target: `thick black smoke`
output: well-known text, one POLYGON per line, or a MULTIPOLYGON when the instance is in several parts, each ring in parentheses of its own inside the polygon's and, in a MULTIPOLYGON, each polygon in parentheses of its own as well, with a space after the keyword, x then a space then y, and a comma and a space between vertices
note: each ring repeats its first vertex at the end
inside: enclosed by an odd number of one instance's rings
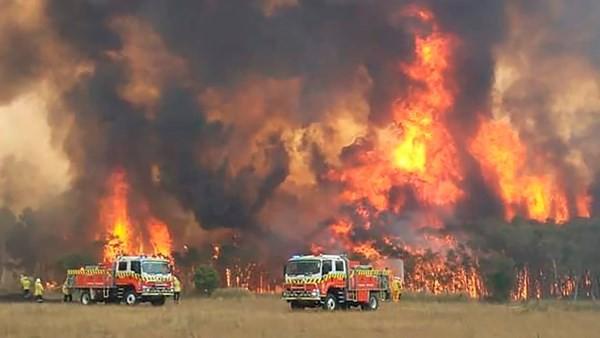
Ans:
MULTIPOLYGON (((126 1, 49 1, 45 7, 49 27, 72 52, 74 60, 85 60, 93 65, 93 71, 65 93, 63 99, 66 111, 53 112, 55 116, 71 115, 73 125, 63 147, 71 160, 74 175, 73 194, 83 195, 81 208, 96 214, 96 201, 106 193, 105 181, 116 167, 126 169, 136 194, 142 194, 155 206, 166 195, 173 195, 185 210, 192 210, 198 223, 207 228, 228 227, 256 231, 264 227, 258 216, 288 175, 290 158, 280 128, 258 138, 255 132, 239 133, 246 126, 232 122, 246 114, 244 107, 237 107, 225 121, 210 119, 198 101, 198 94, 211 87, 232 94, 242 80, 255 75, 279 80, 302 78, 297 110, 285 117, 292 125, 300 127, 322 121, 334 103, 332 99, 345 91, 361 67, 367 71, 372 83, 366 98, 370 105, 369 120, 379 124, 391 122, 391 104, 407 89, 408 81, 397 66, 413 58, 413 20, 403 19, 401 14, 408 5, 426 5, 439 19, 440 29, 459 35, 464 40, 457 61, 459 93, 455 116, 460 121, 470 121, 487 102, 493 67, 491 47, 502 35, 503 1, 437 3, 362 1, 300 1, 296 5, 282 7, 272 13, 265 13, 263 1, 235 1, 160 1, 150 2, 126 1), (189 72, 185 83, 173 80, 161 84, 158 108, 150 120, 144 111, 121 96, 121 90, 128 82, 130 69, 122 59, 111 57, 111 53, 124 49, 124 40, 110 23, 120 17, 135 18, 148 23, 164 42, 169 52, 183 59, 189 72), (249 151, 258 144, 260 150, 251 156, 251 162, 233 168, 229 146, 240 134, 249 151), (161 179, 159 185, 153 184, 150 167, 159 165, 161 179)), ((326 172, 327 165, 317 144, 313 144, 313 169, 326 172)), ((72 222, 84 227, 92 216, 80 217, 72 222)), ((32 67, 12 67, 24 70, 32 67)))

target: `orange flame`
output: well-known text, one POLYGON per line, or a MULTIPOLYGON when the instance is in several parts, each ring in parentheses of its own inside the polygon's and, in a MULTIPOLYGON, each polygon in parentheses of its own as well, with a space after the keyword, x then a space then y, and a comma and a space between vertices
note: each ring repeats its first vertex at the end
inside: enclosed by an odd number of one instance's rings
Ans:
POLYGON ((108 179, 108 195, 100 201, 100 223, 107 234, 108 232, 107 241, 104 247, 103 261, 111 261, 120 255, 131 254, 152 254, 165 257, 170 257, 172 250, 172 239, 167 225, 160 220, 154 217, 148 217, 146 224, 146 230, 147 236, 145 236, 139 223, 132 219, 129 212, 129 199, 130 187, 127 181, 127 176, 125 171, 121 169, 116 169, 108 179), (144 244, 148 244, 152 248, 152 252, 144 252, 144 244))
POLYGON ((421 201, 427 204, 440 205, 454 204, 463 194, 457 183, 462 179, 462 172, 457 160, 457 152, 452 138, 443 123, 444 116, 453 103, 453 97, 445 81, 449 65, 447 61, 450 55, 451 38, 441 33, 435 32, 427 36, 416 38, 416 58, 414 62, 400 67, 409 77, 422 85, 410 88, 408 97, 398 101, 395 105, 394 117, 402 131, 402 138, 393 151, 393 166, 402 172, 417 193, 421 201))
POLYGON ((110 189, 109 194, 101 203, 100 220, 110 235, 104 251, 104 259, 109 260, 128 252, 137 252, 139 247, 135 248, 134 239, 138 234, 133 233, 134 229, 131 223, 128 210, 128 202, 129 186, 126 180, 126 175, 124 171, 119 169, 114 172, 109 179, 109 185, 110 189))
MULTIPOLYGON (((430 33, 415 36, 415 58, 411 63, 401 64, 399 68, 412 82, 405 97, 400 98, 393 104, 393 126, 381 132, 373 149, 356 154, 354 166, 329 173, 329 178, 345 184, 341 196, 344 202, 359 202, 365 200, 379 212, 390 210, 400 214, 408 197, 401 194, 390 200, 390 193, 393 187, 408 187, 419 202, 424 214, 411 225, 417 228, 442 228, 442 223, 436 211, 441 207, 452 207, 465 195, 460 186, 464 176, 455 142, 445 124, 454 101, 454 94, 447 80, 452 69, 449 63, 452 54, 453 40, 451 36, 440 32, 430 11, 412 6, 404 13, 432 25, 430 33)), ((412 278, 407 286, 415 291, 442 292, 464 292, 473 297, 480 297, 484 292, 479 274, 475 268, 453 267, 453 263, 440 259, 418 261, 412 278)), ((373 240, 355 242, 352 237, 354 224, 349 220, 339 219, 330 224, 331 235, 337 240, 330 243, 372 261, 387 258, 376 247, 373 240)), ((449 250, 457 244, 454 238, 423 235, 423 241, 430 243, 429 247, 441 250, 449 250)), ((369 212, 358 207, 355 214, 362 218, 366 230, 370 229, 369 212)), ((394 247, 394 239, 388 236, 384 238, 385 245, 394 247)), ((409 248, 404 249, 409 252, 415 252, 409 248)))
POLYGON ((376 261, 382 259, 383 257, 373 246, 373 242, 364 242, 366 243, 362 243, 354 245, 352 249, 353 252, 359 254, 363 256, 369 260, 376 261))
MULTIPOLYGON (((457 150, 453 139, 444 124, 445 115, 453 103, 453 95, 446 82, 449 65, 447 60, 450 56, 452 40, 449 36, 439 32, 434 24, 434 32, 425 36, 418 36, 415 41, 416 47, 415 59, 411 64, 401 64, 399 70, 406 74, 415 84, 409 88, 408 96, 397 100, 393 108, 393 115, 395 122, 391 127, 393 135, 389 136, 383 130, 375 149, 357 155, 355 167, 329 172, 329 178, 344 184, 345 188, 342 194, 343 201, 352 202, 366 199, 378 210, 392 209, 400 211, 405 201, 402 195, 391 206, 389 200, 389 193, 393 186, 410 186, 420 203, 426 206, 444 206, 453 205, 464 195, 459 185, 463 177, 462 169, 458 162, 457 150)), ((427 10, 413 13, 424 20, 433 16, 427 10)))
POLYGON ((166 224, 163 222, 155 218, 150 218, 148 225, 149 241, 152 246, 154 255, 165 257, 170 257, 172 250, 172 241, 170 233, 166 224))
MULTIPOLYGON (((504 203, 506 218, 510 220, 520 211, 524 212, 527 217, 540 221, 546 221, 552 219, 559 223, 567 221, 572 213, 569 207, 567 196, 559 181, 559 177, 555 172, 540 164, 541 160, 529 152, 521 141, 517 132, 513 130, 508 122, 503 120, 483 121, 478 132, 470 146, 470 151, 479 162, 485 179, 490 185, 495 186, 504 203)), ((589 217, 589 199, 585 194, 576 198, 576 214, 583 217, 589 217)))

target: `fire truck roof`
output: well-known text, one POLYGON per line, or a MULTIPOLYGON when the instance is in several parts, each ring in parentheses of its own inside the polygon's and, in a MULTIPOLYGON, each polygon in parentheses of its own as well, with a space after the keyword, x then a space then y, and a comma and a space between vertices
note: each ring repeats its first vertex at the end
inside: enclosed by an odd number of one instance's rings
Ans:
POLYGON ((136 256, 119 256, 116 261, 121 261, 140 260, 146 260, 159 261, 163 261, 167 262, 168 261, 166 258, 155 256, 138 255, 136 256))
POLYGON ((291 257, 290 260, 298 260, 315 259, 319 260, 326 259, 339 259, 345 257, 345 255, 325 254, 322 254, 318 255, 296 255, 291 257))

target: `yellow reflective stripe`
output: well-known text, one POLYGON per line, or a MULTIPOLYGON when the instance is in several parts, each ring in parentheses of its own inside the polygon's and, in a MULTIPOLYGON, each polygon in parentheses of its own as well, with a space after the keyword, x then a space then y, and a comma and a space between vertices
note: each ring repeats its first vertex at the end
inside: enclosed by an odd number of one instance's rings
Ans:
POLYGON ((125 277, 142 278, 137 273, 130 271, 119 271, 115 273, 116 278, 117 277, 125 277))
POLYGON ((311 278, 293 279, 289 279, 290 278, 286 279, 286 281, 287 284, 303 284, 316 283, 320 282, 321 279, 319 278, 311 278))
POLYGON ((142 279, 143 281, 156 282, 165 282, 172 281, 172 278, 170 277, 156 276, 143 276, 142 279))
POLYGON ((97 275, 110 274, 110 270, 100 269, 69 269, 66 274, 73 275, 97 275))
POLYGON ((384 275, 389 275, 389 272, 388 272, 384 270, 366 270, 356 269, 358 270, 353 270, 352 272, 357 275, 371 276, 384 275))

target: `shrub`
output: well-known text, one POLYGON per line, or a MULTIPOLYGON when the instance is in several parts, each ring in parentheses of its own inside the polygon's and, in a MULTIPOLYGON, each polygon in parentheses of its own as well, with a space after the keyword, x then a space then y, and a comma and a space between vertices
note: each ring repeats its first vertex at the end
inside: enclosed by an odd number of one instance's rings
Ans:
POLYGON ((209 296, 217 289, 220 283, 220 278, 218 272, 211 266, 206 265, 202 265, 197 267, 194 275, 194 284, 197 290, 203 295, 209 296))
POLYGON ((509 300, 514 283, 514 262, 509 258, 499 255, 494 255, 482 262, 483 275, 489 294, 488 299, 492 301, 501 302, 505 302, 509 300))

